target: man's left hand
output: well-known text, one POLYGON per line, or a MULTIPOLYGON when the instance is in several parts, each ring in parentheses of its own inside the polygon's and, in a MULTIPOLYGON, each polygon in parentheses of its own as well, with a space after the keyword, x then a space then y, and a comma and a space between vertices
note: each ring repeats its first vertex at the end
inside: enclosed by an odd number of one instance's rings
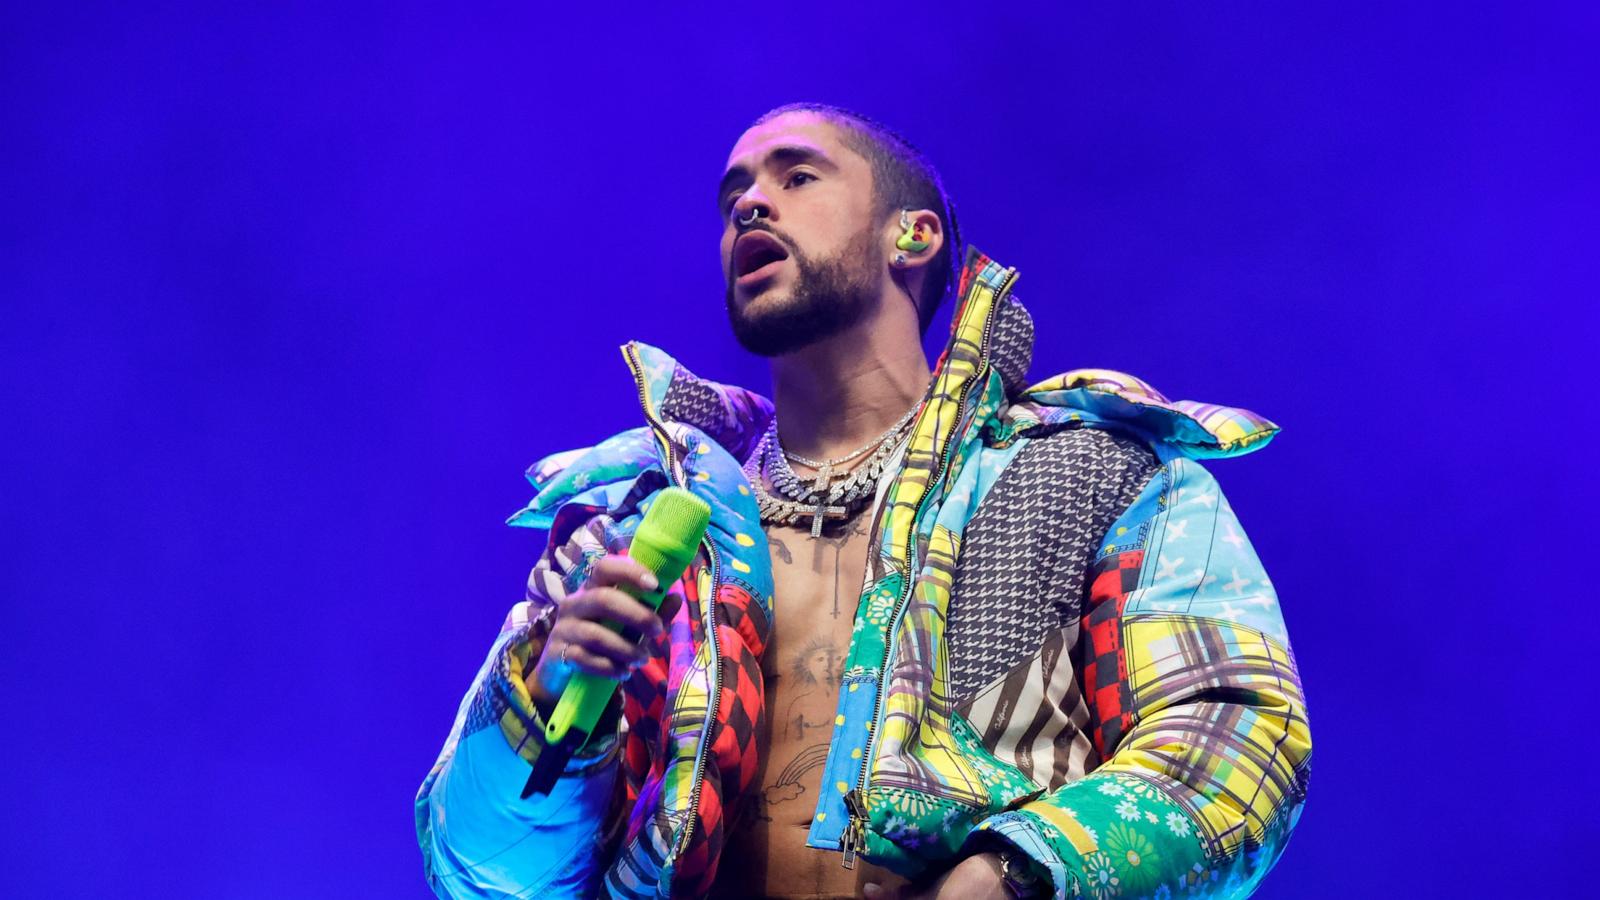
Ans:
POLYGON ((929 886, 919 889, 909 886, 896 891, 870 882, 863 886, 863 896, 869 900, 954 900, 958 898, 978 900, 1010 900, 1011 894, 1005 886, 1001 873, 1001 860, 996 853, 979 853, 965 859, 947 871, 929 886))

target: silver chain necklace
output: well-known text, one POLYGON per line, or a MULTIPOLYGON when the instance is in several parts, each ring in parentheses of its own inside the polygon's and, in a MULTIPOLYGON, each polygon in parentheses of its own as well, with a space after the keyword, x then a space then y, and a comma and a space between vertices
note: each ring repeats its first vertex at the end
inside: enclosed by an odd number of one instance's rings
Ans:
MULTIPOLYGON (((834 468, 857 458, 876 447, 882 452, 886 443, 901 432, 910 421, 921 404, 912 406, 903 416, 880 435, 859 448, 840 457, 818 461, 785 450, 781 452, 780 471, 790 476, 795 475, 787 464, 792 461, 818 471, 812 490, 820 492, 828 489, 834 468)), ((782 450, 777 434, 777 419, 775 415, 768 429, 774 443, 782 450)))
POLYGON ((818 463, 794 456, 796 462, 819 469, 819 477, 808 486, 790 467, 778 437, 775 418, 744 466, 745 473, 755 492, 762 522, 790 526, 808 515, 811 519, 811 538, 820 537, 824 522, 851 519, 876 497, 878 483, 888 462, 903 439, 903 434, 916 411, 915 406, 894 426, 866 447, 840 458, 818 463), (833 466, 858 457, 875 447, 877 452, 838 483, 831 480, 833 466), (769 478, 780 496, 774 497, 766 490, 765 481, 769 478))

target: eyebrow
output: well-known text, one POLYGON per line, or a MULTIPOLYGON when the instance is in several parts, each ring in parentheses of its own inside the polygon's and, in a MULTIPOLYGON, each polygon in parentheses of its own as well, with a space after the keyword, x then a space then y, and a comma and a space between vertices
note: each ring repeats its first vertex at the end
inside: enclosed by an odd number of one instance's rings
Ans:
MULTIPOLYGON (((837 166, 821 149, 800 145, 780 145, 769 152, 761 164, 767 167, 779 167, 784 168, 808 162, 830 171, 837 171, 837 166)), ((736 165, 726 172, 719 183, 717 194, 717 206, 720 212, 724 207, 728 192, 736 185, 747 184, 754 179, 751 170, 744 165, 736 165)))

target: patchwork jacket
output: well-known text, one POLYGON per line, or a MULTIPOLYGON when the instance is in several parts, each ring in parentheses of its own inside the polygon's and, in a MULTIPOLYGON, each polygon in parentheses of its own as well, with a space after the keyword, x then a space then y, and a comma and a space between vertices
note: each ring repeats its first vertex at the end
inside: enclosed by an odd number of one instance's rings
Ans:
MULTIPOLYGON (((1024 388, 1033 339, 1031 320, 1010 292, 1017 274, 972 249, 960 283, 960 304, 900 467, 879 504, 830 747, 807 843, 916 877, 1001 841, 1024 851, 1061 897, 1245 896, 1260 882, 1280 854, 1304 802, 1310 759, 1309 724, 1277 597, 1228 502, 1198 460, 1239 455, 1264 447, 1278 427, 1246 410, 1168 399, 1131 375, 1079 369, 1024 388)), ((439 897, 699 896, 711 891, 731 809, 754 786, 760 754, 754 737, 765 714, 760 663, 772 622, 772 580, 766 540, 741 466, 773 414, 769 402, 753 393, 696 379, 665 353, 635 342, 624 347, 646 423, 588 449, 547 457, 528 471, 538 494, 510 523, 549 530, 545 551, 461 704, 446 744, 416 797, 416 822, 428 880, 439 897), (623 549, 656 491, 670 484, 689 488, 713 507, 701 554, 662 606, 669 626, 611 706, 610 721, 569 765, 549 797, 518 797, 541 746, 542 721, 524 685, 557 608, 602 554, 623 549)))

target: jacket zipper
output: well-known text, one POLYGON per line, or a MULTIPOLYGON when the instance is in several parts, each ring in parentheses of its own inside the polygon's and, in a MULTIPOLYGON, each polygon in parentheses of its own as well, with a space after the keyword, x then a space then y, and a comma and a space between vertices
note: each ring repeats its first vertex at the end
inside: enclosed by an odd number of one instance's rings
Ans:
MULTIPOLYGON (((871 763, 874 757, 887 691, 887 675, 894 656, 894 638, 902 612, 915 586, 915 579, 912 569, 916 546, 914 536, 907 541, 905 562, 906 582, 896 603, 888 625, 888 640, 877 683, 878 690, 867 749, 863 756, 856 787, 844 797, 850 816, 841 843, 844 867, 851 870, 855 867, 857 853, 864 847, 867 818, 864 801, 871 763)), ((995 317, 1016 278, 1016 269, 1008 269, 995 294, 985 320, 979 346, 980 363, 974 373, 972 382, 962 394, 954 422, 961 423, 974 387, 985 383, 991 368, 988 357, 988 345, 995 317)), ((941 481, 947 472, 957 435, 952 435, 945 448, 936 476, 928 481, 928 490, 918 503, 917 510, 911 521, 914 530, 935 485, 941 481)))
MULTIPOLYGON (((710 538, 702 538, 701 546, 707 553, 711 563, 711 586, 708 596, 701 598, 705 611, 705 629, 710 650, 710 689, 707 714, 697 748, 695 762, 692 771, 688 817, 674 849, 674 858, 685 853, 692 836, 704 779, 705 759, 717 721, 722 675, 721 659, 716 635, 715 604, 720 584, 720 559, 710 538)), ((625 355, 635 380, 641 407, 657 435, 664 435, 664 426, 650 409, 640 362, 631 343, 626 349, 625 355)), ((673 482, 674 457, 671 442, 662 440, 667 458, 666 473, 669 483, 673 482)))
POLYGON ((692 776, 688 817, 675 849, 675 856, 680 856, 687 850, 698 814, 698 806, 704 779, 705 758, 712 740, 712 734, 717 725, 722 677, 720 652, 716 634, 715 606, 720 580, 720 559, 710 539, 702 539, 701 546, 707 551, 711 564, 711 590, 705 600, 706 632, 710 650, 711 678, 707 717, 698 746, 692 776))

